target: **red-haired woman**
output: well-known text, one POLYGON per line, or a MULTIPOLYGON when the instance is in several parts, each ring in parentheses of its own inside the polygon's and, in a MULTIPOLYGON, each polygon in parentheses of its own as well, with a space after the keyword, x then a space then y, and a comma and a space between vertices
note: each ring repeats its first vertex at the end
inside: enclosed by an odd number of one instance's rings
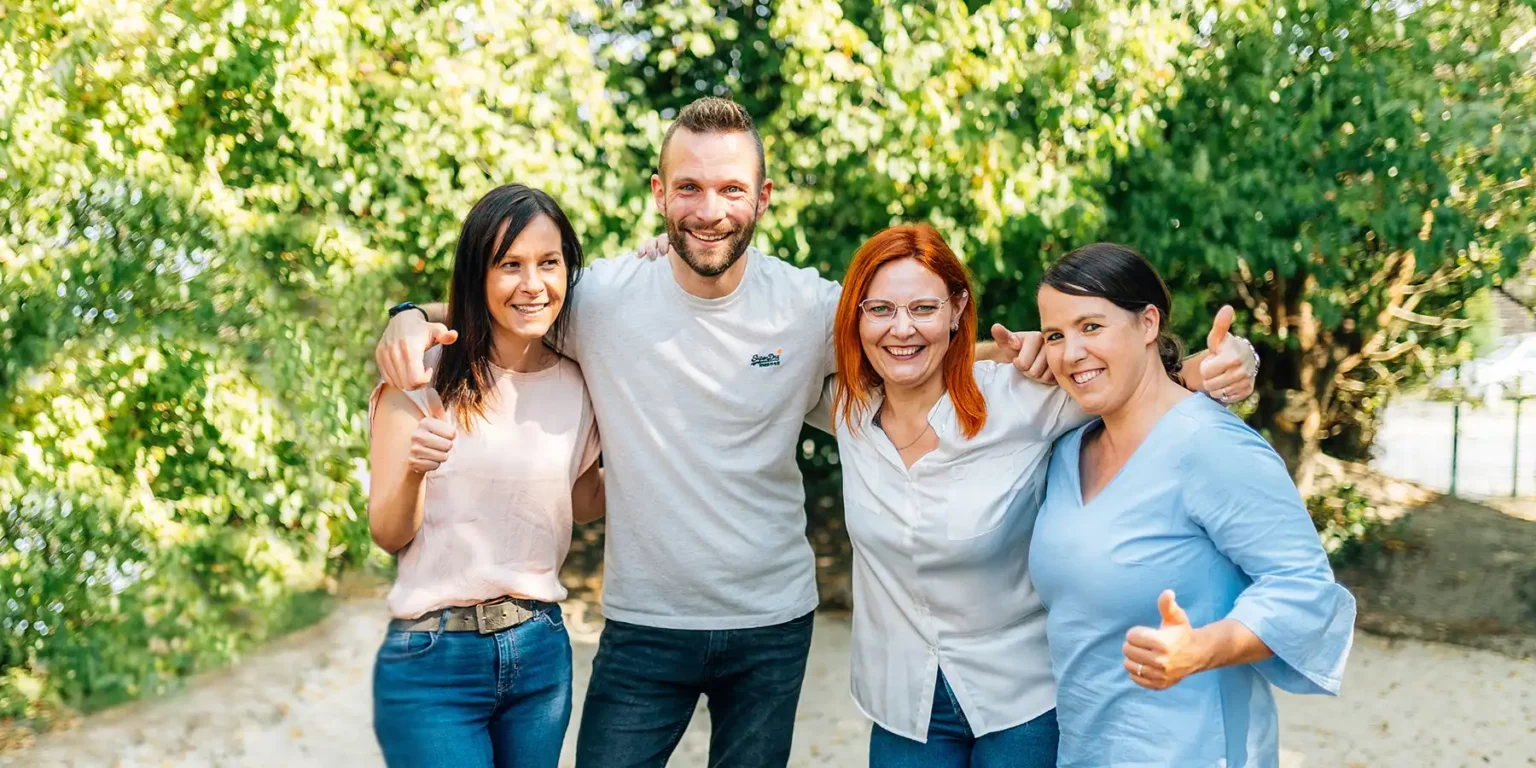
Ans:
MULTIPOLYGON (((1006 364, 975 360, 977 317, 967 271, 933 227, 918 225, 885 229, 860 247, 849 268, 833 328, 839 369, 831 399, 843 473, 847 527, 855 549, 852 694, 859 708, 874 721, 869 764, 883 768, 969 766, 1055 766, 1058 740, 1053 682, 1044 611, 1030 580, 1027 555, 1052 442, 1089 418, 1062 389, 1030 380, 1006 364)), ((1250 377, 1227 393, 1243 397, 1253 388, 1246 353, 1225 347, 1215 363, 1241 365, 1250 377)), ((1185 384, 1199 389, 1198 366, 1189 366, 1185 384)))

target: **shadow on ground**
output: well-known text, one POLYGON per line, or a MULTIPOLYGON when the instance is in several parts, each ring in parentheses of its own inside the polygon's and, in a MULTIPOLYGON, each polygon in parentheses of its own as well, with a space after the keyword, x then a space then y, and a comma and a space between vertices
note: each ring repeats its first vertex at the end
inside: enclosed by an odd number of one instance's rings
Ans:
POLYGON ((1338 578, 1354 592, 1361 608, 1357 627, 1379 634, 1468 645, 1522 657, 1536 656, 1536 500, 1478 502, 1440 495, 1404 517, 1398 535, 1402 544, 1365 557, 1357 564, 1339 569, 1338 578))

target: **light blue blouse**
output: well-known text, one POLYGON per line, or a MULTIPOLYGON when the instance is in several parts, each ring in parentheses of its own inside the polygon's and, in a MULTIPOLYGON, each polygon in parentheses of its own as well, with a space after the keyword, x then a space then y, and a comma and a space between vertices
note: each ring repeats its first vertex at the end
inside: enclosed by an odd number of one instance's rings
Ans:
POLYGON ((1259 434, 1206 396, 1187 397, 1165 414, 1119 473, 1088 505, 1081 502, 1080 441, 1101 423, 1088 424, 1059 439, 1050 465, 1046 495, 1030 547, 1031 576, 1048 612, 1047 631, 1057 689, 1061 768, 1112 766, 1278 766, 1278 718, 1270 685, 1295 693, 1337 693, 1352 640, 1355 599, 1335 581, 1319 538, 1284 464, 1259 434), (1276 655, 1265 661, 1195 674, 1163 692, 1143 689, 1123 669, 1123 642, 1130 627, 1159 625, 1158 595, 1171 588, 1196 627, 1230 617, 1253 631, 1276 655))

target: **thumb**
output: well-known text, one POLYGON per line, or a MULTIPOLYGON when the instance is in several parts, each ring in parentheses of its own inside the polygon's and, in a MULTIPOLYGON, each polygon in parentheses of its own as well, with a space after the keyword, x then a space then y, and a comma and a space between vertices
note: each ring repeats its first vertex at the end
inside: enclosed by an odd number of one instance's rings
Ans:
POLYGON ((1207 348, 1213 352, 1217 351, 1225 340, 1228 334, 1235 315, 1233 308, 1229 305, 1224 305, 1217 314, 1213 322, 1212 327, 1207 339, 1207 348))
POLYGON ((1190 622, 1186 612, 1176 603, 1174 590, 1166 590, 1161 593, 1158 603, 1163 626, 1176 625, 1188 626, 1190 622))
POLYGON ((445 407, 437 390, 433 387, 426 387, 425 394, 428 406, 428 415, 432 418, 447 422, 448 418, 445 407))
POLYGON ((429 327, 433 343, 441 345, 451 345, 458 339, 458 331, 449 329, 446 325, 435 323, 429 327))
POLYGON ((1000 323, 991 326, 991 331, 994 341, 1000 346, 1007 348, 1016 352, 1021 347, 1013 333, 1000 323))

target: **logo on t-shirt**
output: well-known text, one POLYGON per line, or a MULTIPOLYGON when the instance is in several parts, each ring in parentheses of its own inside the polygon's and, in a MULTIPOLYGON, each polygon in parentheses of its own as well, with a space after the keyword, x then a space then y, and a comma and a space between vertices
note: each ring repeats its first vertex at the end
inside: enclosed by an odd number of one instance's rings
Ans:
POLYGON ((782 349, 779 349, 772 353, 753 355, 749 364, 755 367, 763 368, 779 366, 781 362, 782 349))

